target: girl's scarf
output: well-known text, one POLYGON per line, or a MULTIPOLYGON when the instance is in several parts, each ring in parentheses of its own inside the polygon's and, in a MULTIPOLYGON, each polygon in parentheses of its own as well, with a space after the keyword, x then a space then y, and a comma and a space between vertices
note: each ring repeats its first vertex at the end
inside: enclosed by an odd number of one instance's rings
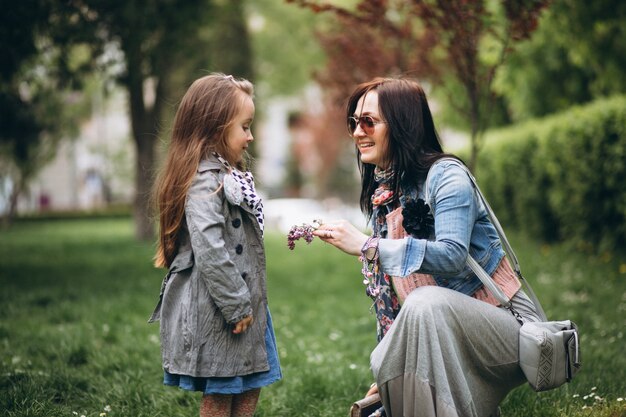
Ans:
POLYGON ((224 178, 224 189, 227 200, 234 205, 241 206, 241 204, 245 204, 255 216, 260 228, 262 234, 264 230, 264 221, 262 200, 256 192, 253 175, 248 171, 243 172, 233 167, 222 157, 216 153, 212 153, 222 164, 228 171, 224 178))

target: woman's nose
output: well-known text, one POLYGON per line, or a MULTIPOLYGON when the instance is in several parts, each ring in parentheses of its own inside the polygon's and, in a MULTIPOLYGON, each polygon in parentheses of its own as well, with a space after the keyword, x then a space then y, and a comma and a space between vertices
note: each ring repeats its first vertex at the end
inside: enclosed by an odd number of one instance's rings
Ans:
POLYGON ((353 133, 352 134, 353 137, 361 137, 366 136, 366 135, 365 131, 361 128, 361 124, 359 123, 358 123, 353 133))

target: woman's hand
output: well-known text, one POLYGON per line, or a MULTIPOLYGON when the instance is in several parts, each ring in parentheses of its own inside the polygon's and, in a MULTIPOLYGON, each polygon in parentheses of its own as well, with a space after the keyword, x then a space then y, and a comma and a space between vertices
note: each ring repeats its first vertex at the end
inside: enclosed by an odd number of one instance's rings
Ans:
POLYGON ((340 220, 322 224, 312 233, 325 242, 331 244, 350 255, 359 256, 362 248, 368 238, 368 236, 363 233, 350 223, 344 220, 340 220))
POLYGON ((244 332, 252 325, 253 321, 253 317, 254 316, 250 315, 245 317, 241 320, 235 324, 235 328, 233 331, 234 334, 239 334, 244 332))
POLYGON ((376 383, 373 383, 370 388, 367 392, 365 396, 366 397, 367 397, 374 394, 378 393, 378 387, 376 383))

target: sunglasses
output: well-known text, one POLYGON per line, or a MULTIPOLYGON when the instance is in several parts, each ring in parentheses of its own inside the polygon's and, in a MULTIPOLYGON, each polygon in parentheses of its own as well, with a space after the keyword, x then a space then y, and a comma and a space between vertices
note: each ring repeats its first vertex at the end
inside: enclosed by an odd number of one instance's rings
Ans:
POLYGON ((387 122, 382 121, 378 121, 370 116, 361 116, 359 117, 348 117, 348 128, 350 135, 353 135, 356 130, 357 126, 360 126, 363 131, 368 135, 374 134, 376 124, 383 124, 387 122))

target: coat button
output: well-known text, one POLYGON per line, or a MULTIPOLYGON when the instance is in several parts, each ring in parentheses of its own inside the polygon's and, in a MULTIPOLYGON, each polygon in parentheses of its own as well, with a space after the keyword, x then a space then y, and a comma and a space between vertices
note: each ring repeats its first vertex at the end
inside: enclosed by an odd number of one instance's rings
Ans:
POLYGON ((241 253, 242 255, 243 250, 243 246, 240 244, 238 244, 235 249, 236 253, 240 255, 241 253))
POLYGON ((246 272, 242 272, 244 273, 241 273, 241 277, 245 280, 247 278, 248 274, 246 272))
POLYGON ((236 218, 232 220, 231 223, 234 228, 239 228, 241 224, 241 220, 242 219, 236 218))

